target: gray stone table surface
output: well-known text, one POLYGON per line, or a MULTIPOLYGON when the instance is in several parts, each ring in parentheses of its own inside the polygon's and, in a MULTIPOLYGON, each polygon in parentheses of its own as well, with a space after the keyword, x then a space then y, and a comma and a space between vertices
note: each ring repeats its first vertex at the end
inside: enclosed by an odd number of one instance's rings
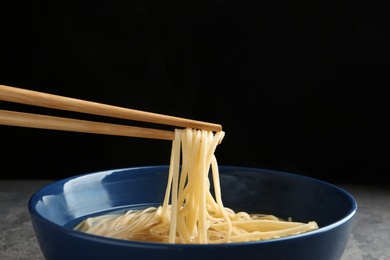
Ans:
MULTIPOLYGON (((356 200, 358 204, 358 210, 354 221, 354 225, 345 251, 341 260, 390 260, 390 187, 375 187, 373 186, 352 184, 350 185, 343 184, 338 186, 350 193, 356 200)), ((52 182, 53 181, 35 180, 0 180, 0 260, 18 260, 25 259, 31 260, 35 259, 40 260, 44 259, 40 251, 30 220, 27 205, 30 196, 38 189, 52 182)))

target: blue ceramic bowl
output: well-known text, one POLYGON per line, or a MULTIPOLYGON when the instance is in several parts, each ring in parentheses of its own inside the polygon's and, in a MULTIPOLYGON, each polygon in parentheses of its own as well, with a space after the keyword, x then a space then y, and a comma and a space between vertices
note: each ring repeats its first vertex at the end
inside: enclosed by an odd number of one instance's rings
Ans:
POLYGON ((254 259, 333 260, 340 259, 346 246, 357 208, 357 204, 353 197, 342 189, 322 181, 295 174, 262 169, 225 166, 220 166, 220 175, 223 204, 233 209, 256 213, 270 213, 282 217, 291 217, 296 221, 307 222, 313 220, 317 222, 320 228, 314 231, 294 236, 262 241, 211 245, 189 245, 135 242, 96 236, 72 230, 73 226, 88 215, 132 207, 161 206, 165 192, 168 166, 152 166, 104 171, 72 177, 49 184, 33 194, 28 205, 32 223, 43 255, 47 260, 106 259, 167 259, 171 260, 182 259, 190 260, 241 259, 254 259))

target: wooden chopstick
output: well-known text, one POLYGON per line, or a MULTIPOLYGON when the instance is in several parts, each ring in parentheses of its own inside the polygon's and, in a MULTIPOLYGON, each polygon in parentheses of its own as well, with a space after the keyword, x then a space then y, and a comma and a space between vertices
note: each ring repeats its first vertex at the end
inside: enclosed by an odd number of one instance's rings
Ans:
POLYGON ((3 110, 0 110, 0 124, 5 125, 44 129, 58 130, 78 132, 99 134, 134 137, 169 140, 174 140, 174 132, 170 131, 155 129, 130 126, 97 122, 59 117, 27 113, 3 110))
MULTIPOLYGON (((55 109, 98 115, 151 123, 181 127, 209 130, 218 132, 222 130, 221 125, 217 124, 177 117, 142 111, 83 100, 34 91, 2 85, 0 85, 0 100, 55 109)), ((139 137, 169 140, 173 140, 174 136, 173 131, 168 131, 156 129, 111 124, 81 120, 16 112, 3 110, 0 114, 0 124, 26 127, 41 128, 58 130, 116 135, 139 137)))

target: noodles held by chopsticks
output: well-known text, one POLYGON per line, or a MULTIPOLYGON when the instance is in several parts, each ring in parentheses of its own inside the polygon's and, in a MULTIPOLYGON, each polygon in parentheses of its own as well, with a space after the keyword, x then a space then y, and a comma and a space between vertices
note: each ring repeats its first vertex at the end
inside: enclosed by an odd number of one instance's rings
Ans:
POLYGON ((77 225, 74 229, 93 234, 115 238, 140 241, 185 244, 210 244, 240 242, 255 241, 283 237, 310 231, 318 228, 317 222, 313 221, 305 223, 282 220, 272 215, 256 214, 249 214, 245 212, 235 212, 231 209, 224 207, 221 196, 218 165, 214 152, 224 136, 223 130, 215 134, 211 131, 186 128, 186 129, 175 129, 175 138, 172 144, 171 158, 165 197, 162 205, 158 207, 152 207, 142 210, 130 210, 120 215, 105 215, 89 218, 77 225), (210 191, 209 173, 210 169, 214 187, 214 196, 210 191))

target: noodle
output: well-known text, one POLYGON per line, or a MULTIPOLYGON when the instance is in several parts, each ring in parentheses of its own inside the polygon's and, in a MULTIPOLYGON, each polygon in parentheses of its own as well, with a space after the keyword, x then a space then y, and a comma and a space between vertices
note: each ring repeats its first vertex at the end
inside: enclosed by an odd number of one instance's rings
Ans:
POLYGON ((231 209, 224 207, 221 197, 218 166, 214 151, 225 135, 223 131, 215 133, 204 130, 188 129, 175 129, 175 139, 172 144, 171 157, 165 196, 162 205, 158 207, 152 207, 142 210, 130 210, 120 215, 106 215, 88 218, 74 228, 87 233, 114 238, 141 241, 186 244, 210 244, 255 241, 283 237, 310 231, 318 228, 317 222, 313 221, 305 223, 282 220, 272 215, 256 214, 249 214, 245 212, 235 212, 231 209), (210 190, 209 171, 213 180, 214 198, 210 190))

